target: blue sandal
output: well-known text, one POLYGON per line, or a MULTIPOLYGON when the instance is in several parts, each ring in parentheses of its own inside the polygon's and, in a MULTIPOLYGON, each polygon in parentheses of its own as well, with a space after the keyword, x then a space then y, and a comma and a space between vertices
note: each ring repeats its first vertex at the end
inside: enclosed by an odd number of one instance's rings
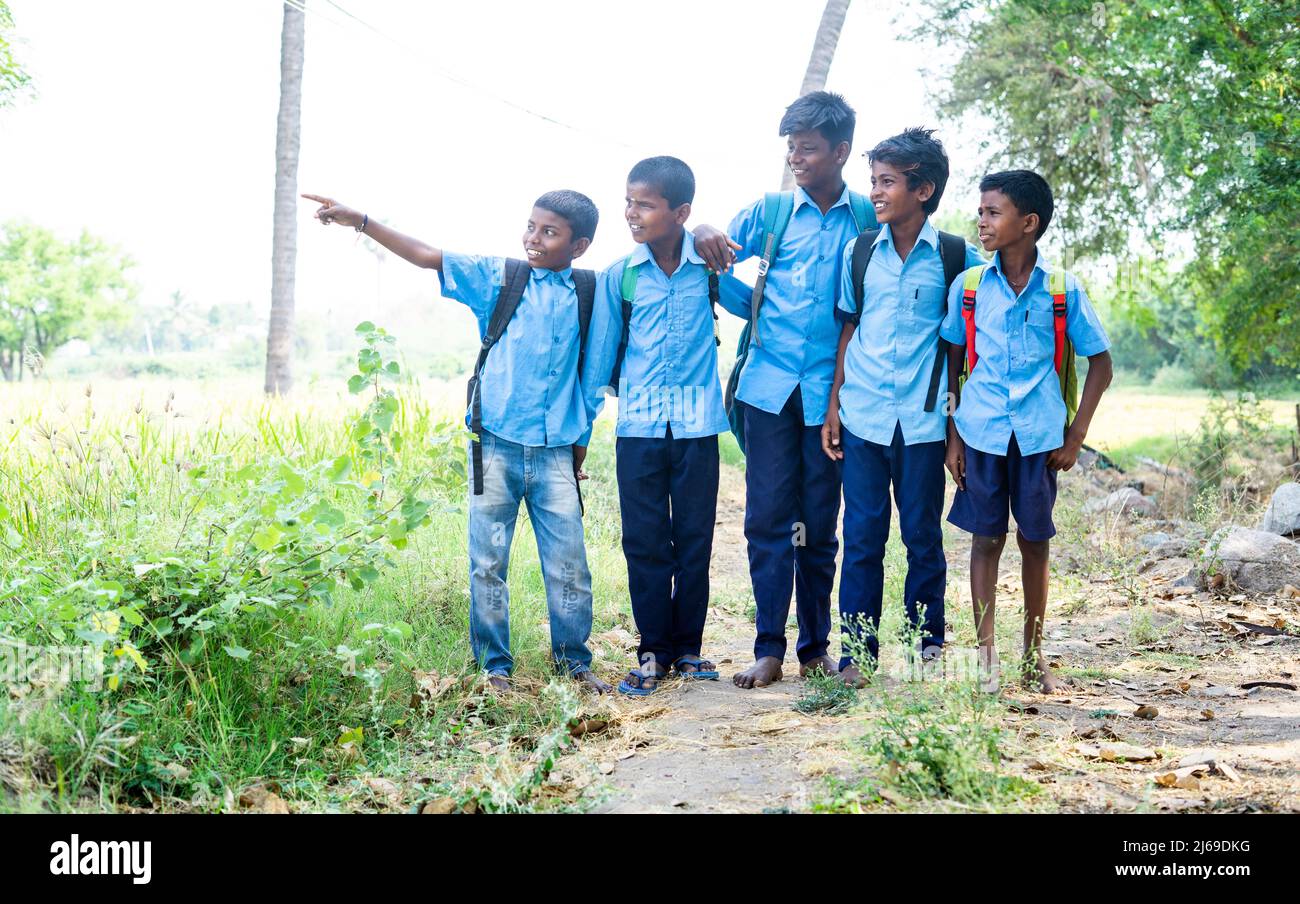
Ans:
POLYGON ((676 676, 684 679, 701 680, 715 680, 719 679, 719 673, 710 661, 701 659, 698 655, 685 655, 678 658, 673 664, 672 671, 676 676), (690 671, 685 671, 680 667, 684 664, 693 667, 690 671), (709 669, 702 668, 706 664, 712 668, 709 669))
POLYGON ((624 695, 647 697, 659 690, 663 682, 667 678, 667 673, 661 674, 648 673, 639 668, 629 670, 627 677, 620 681, 617 690, 624 695), (637 682, 635 686, 628 681, 632 678, 637 682), (653 682, 652 686, 646 687, 646 682, 653 682))

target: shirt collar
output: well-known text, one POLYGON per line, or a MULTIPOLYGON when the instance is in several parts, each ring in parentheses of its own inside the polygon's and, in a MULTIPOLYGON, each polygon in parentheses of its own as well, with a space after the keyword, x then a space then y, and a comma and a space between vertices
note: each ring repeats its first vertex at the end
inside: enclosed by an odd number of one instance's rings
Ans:
POLYGON ((560 271, 554 271, 544 268, 530 267, 530 274, 531 280, 540 281, 545 281, 553 275, 558 282, 571 289, 576 288, 572 275, 572 266, 560 271))
MULTIPOLYGON (((1041 270, 1045 277, 1050 271, 1051 267, 1050 263, 1046 258, 1040 249, 1038 249, 1036 261, 1033 270, 1041 270)), ((990 270, 995 270, 1005 278, 1005 275, 1000 265, 1001 259, 1000 252, 994 252, 990 265, 990 270)))
MULTIPOLYGON (((684 231, 681 259, 683 264, 692 264, 705 265, 704 261, 696 251, 692 233, 688 229, 684 231)), ((628 266, 636 266, 648 262, 654 258, 648 243, 637 243, 629 257, 628 266)))
MULTIPOLYGON (((794 205, 793 210, 797 211, 801 205, 808 204, 816 207, 816 205, 804 189, 800 186, 796 186, 794 196, 794 205)), ((835 203, 831 205, 831 209, 844 205, 849 205, 849 191, 847 183, 839 198, 835 203)))
MULTIPOLYGON (((937 232, 927 216, 918 235, 918 242, 927 242, 933 247, 937 249, 938 245, 938 237, 937 232)), ((873 244, 877 245, 883 242, 892 242, 892 235, 889 223, 881 224, 881 229, 873 244)))

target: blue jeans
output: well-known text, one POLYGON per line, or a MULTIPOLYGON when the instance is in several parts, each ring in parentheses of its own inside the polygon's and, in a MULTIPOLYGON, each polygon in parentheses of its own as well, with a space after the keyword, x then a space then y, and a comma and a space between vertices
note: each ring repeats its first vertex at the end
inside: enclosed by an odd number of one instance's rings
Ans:
POLYGON ((709 600, 709 568, 714 532, 719 476, 718 436, 674 439, 670 430, 664 438, 619 437, 616 442, 618 482, 623 536, 622 543, 628 569, 631 604, 640 639, 639 662, 648 655, 665 668, 684 655, 699 656, 709 600))
POLYGON ((746 447, 746 507, 744 524, 756 610, 755 658, 785 658, 786 628, 793 582, 798 629, 797 656, 801 665, 826 654, 829 645, 830 607, 838 545, 836 534, 841 492, 840 463, 830 460, 821 449, 821 426, 805 426, 800 387, 796 386, 779 415, 744 404, 746 447))
POLYGON ((904 445, 901 427, 896 427, 891 445, 883 446, 858 437, 842 428, 844 497, 844 554, 841 573, 840 598, 842 645, 841 669, 854 661, 854 653, 866 652, 874 663, 879 657, 878 630, 881 616, 884 579, 883 563, 891 521, 890 482, 899 513, 900 531, 907 553, 907 573, 904 588, 904 603, 909 625, 923 633, 922 649, 943 645, 946 560, 943 548, 942 513, 944 499, 946 443, 942 441, 904 445), (924 619, 918 612, 924 606, 924 619))
POLYGON ((517 445, 485 432, 481 435, 484 491, 481 496, 470 495, 469 518, 470 604, 470 635, 472 651, 481 668, 490 673, 509 674, 514 666, 510 650, 507 576, 510 550, 521 500, 525 501, 537 541, 549 613, 553 659, 558 669, 573 676, 589 670, 592 657, 587 645, 592 625, 592 592, 571 446, 551 448, 517 445))

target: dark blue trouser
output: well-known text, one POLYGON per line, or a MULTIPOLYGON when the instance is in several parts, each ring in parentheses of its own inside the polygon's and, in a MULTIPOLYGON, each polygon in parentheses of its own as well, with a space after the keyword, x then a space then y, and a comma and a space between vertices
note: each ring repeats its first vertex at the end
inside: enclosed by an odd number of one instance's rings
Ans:
POLYGON ((770 656, 783 660, 787 647, 785 631, 793 580, 798 624, 797 656, 801 665, 827 653, 830 629, 830 604, 838 545, 836 533, 840 500, 840 465, 822 452, 819 426, 805 426, 800 388, 796 387, 778 416, 745 404, 744 408, 747 462, 745 528, 756 607, 755 658, 770 656))
POLYGON ((622 523, 622 544, 628 568, 630 598, 640 638, 639 659, 651 653, 665 669, 683 655, 699 656, 709 597, 709 568, 714 531, 719 475, 718 436, 674 440, 670 431, 665 438, 619 437, 616 442, 616 464, 622 523))
POLYGON ((854 660, 853 654, 865 649, 873 661, 878 660, 879 646, 876 634, 881 617, 884 579, 883 562, 890 528, 891 512, 889 489, 892 480, 903 542, 907 549, 907 573, 904 589, 904 602, 909 625, 922 631, 922 649, 943 644, 946 561, 943 548, 942 519, 945 484, 945 441, 904 445, 901 427, 896 425, 892 443, 886 447, 860 438, 842 428, 841 439, 844 452, 844 551, 840 588, 842 643, 841 669, 854 660), (923 622, 917 610, 924 606, 923 622))

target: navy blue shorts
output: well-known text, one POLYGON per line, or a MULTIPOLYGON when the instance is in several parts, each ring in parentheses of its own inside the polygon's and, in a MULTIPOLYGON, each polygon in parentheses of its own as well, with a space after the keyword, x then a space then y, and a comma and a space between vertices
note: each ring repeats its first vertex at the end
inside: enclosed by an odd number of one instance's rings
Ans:
POLYGON ((982 452, 968 445, 965 450, 966 490, 957 489, 947 521, 961 529, 980 536, 998 536, 1009 531, 1009 513, 1014 516, 1020 534, 1028 541, 1046 541, 1057 533, 1051 516, 1057 493, 1057 473, 1047 466, 1048 451, 1022 457, 1013 433, 1006 456, 982 452))

